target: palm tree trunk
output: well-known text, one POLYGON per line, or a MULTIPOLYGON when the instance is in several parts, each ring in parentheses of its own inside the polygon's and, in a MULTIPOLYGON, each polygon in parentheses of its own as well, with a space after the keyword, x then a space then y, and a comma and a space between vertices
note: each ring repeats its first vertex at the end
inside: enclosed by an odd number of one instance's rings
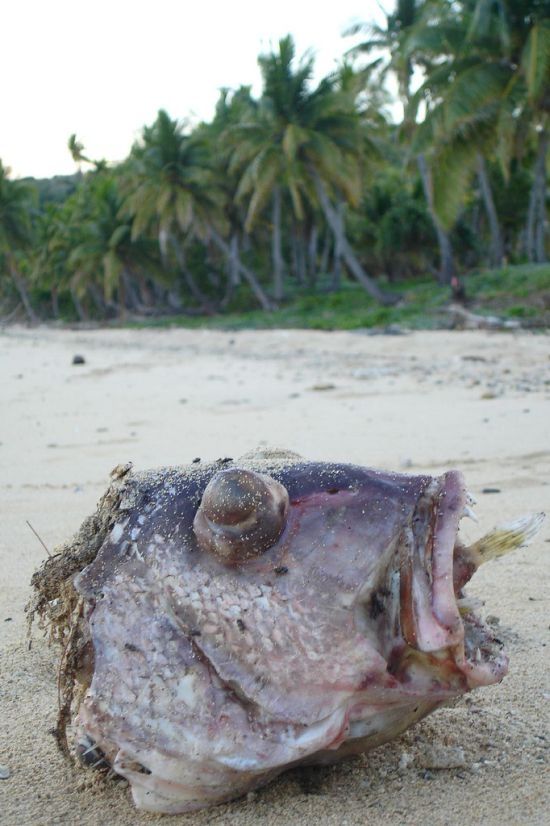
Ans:
POLYGON ((331 238, 329 232, 325 232, 324 237, 320 261, 320 272, 324 275, 326 275, 328 268, 329 257, 330 251, 330 242, 331 238))
POLYGON ((373 279, 368 276, 355 255, 345 235, 343 227, 337 212, 331 204, 321 179, 316 170, 310 169, 319 201, 327 222, 335 237, 335 242, 341 251, 342 258, 352 274, 371 296, 384 305, 389 305, 395 303, 399 300, 398 296, 385 294, 378 286, 373 279))
MULTIPOLYGON (((274 309, 270 300, 260 284, 254 273, 241 262, 238 252, 234 259, 235 266, 250 286, 261 307, 266 311, 270 311, 274 309)), ((231 256, 230 246, 214 228, 211 228, 211 236, 213 241, 229 260, 231 256)))
POLYGON ((529 262, 543 263, 546 261, 545 238, 546 204, 546 157, 550 135, 547 129, 543 129, 539 134, 537 155, 534 170, 534 176, 530 194, 526 234, 526 252, 529 262))
POLYGON ((58 320, 59 316, 59 297, 57 285, 53 285, 51 289, 51 298, 52 312, 54 319, 58 320))
POLYGON ((130 268, 125 264, 120 280, 124 289, 124 298, 123 305, 128 308, 132 311, 142 314, 147 314, 147 307, 142 303, 139 287, 139 282, 134 276, 130 268))
POLYGON ((158 240, 161 258, 161 262, 164 269, 167 269, 169 265, 168 259, 169 243, 170 237, 168 232, 165 227, 160 227, 158 234, 158 240))
POLYGON ((299 224, 296 228, 296 263, 298 280, 300 284, 305 284, 308 279, 308 272, 307 261, 306 244, 303 231, 303 226, 299 224))
POLYGON ((341 285, 342 263, 342 251, 339 242, 339 237, 343 234, 344 226, 345 203, 341 199, 337 205, 336 209, 341 228, 341 232, 339 236, 335 238, 333 257, 332 285, 333 291, 338 291, 341 285))
POLYGON ((22 302, 28 317, 31 323, 38 323, 39 319, 32 306, 23 280, 18 271, 14 260, 10 252, 6 255, 11 278, 22 302))
POLYGON ((191 294, 206 314, 212 314, 214 311, 212 306, 202 291, 198 286, 193 276, 187 267, 185 257, 184 250, 174 235, 170 235, 170 239, 176 258, 180 270, 184 278, 185 283, 191 294))
POLYGON ((477 170, 478 178, 489 225, 491 238, 490 247, 490 263, 492 267, 498 267, 502 266, 504 257, 504 247, 502 238, 502 234, 487 172, 485 161, 481 153, 477 153, 477 170))
POLYGON ((109 311, 112 311, 112 317, 118 317, 120 313, 119 314, 120 304, 110 300, 108 301, 105 299, 103 291, 94 283, 89 283, 86 288, 88 293, 92 298, 101 317, 108 317, 109 311))
POLYGON ((129 297, 128 293, 127 284, 123 273, 119 276, 117 293, 118 301, 116 307, 116 312, 118 317, 122 318, 126 317, 127 306, 129 297))
POLYGON ((307 270, 305 260, 303 246, 303 240, 300 226, 295 219, 292 224, 290 239, 292 266, 292 272, 296 279, 297 283, 301 286, 305 285, 306 281, 307 270))
POLYGON ((424 155, 422 153, 417 156, 417 162, 427 203, 430 216, 436 232, 440 253, 439 283, 446 285, 451 284, 455 275, 455 271, 451 244, 448 234, 443 228, 438 218, 434 208, 431 178, 424 155))
POLYGON ((228 265, 229 263, 229 277, 232 287, 237 287, 240 282, 240 275, 238 266, 239 254, 239 238, 237 232, 233 232, 230 241, 230 255, 228 265))
POLYGON ((281 231, 281 208, 282 204, 281 191, 280 186, 275 186, 273 193, 272 230, 272 252, 273 274, 273 292, 275 300, 278 302, 282 300, 284 291, 283 278, 283 265, 281 231))
POLYGON ((308 255, 308 269, 309 281, 312 287, 315 287, 317 276, 317 258, 318 236, 318 229, 316 224, 314 223, 309 232, 308 255))
POLYGON ((86 321, 88 317, 86 312, 80 299, 77 293, 75 286, 72 283, 69 288, 71 296, 72 301, 76 311, 78 317, 80 321, 86 321))
POLYGON ((155 300, 147 281, 143 274, 139 273, 136 277, 136 287, 139 297, 140 302, 144 309, 144 313, 150 314, 155 308, 155 300))
POLYGON ((220 307, 225 309, 229 303, 240 280, 237 262, 239 254, 238 249, 238 236, 237 232, 233 232, 230 238, 229 245, 229 254, 227 260, 227 282, 224 296, 221 301, 220 307))

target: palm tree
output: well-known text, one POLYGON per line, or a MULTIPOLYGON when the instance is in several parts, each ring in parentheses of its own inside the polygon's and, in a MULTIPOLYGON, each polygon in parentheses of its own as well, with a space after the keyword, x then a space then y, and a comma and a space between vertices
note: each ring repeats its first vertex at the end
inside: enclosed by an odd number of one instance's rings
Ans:
POLYGON ((214 118, 210 124, 203 123, 197 128, 195 135, 207 149, 208 156, 207 163, 215 181, 216 186, 222 194, 223 210, 228 237, 224 237, 216 226, 210 226, 210 237, 221 252, 226 262, 227 274, 227 287, 221 306, 227 305, 235 288, 241 279, 247 283, 260 306, 267 311, 274 310, 274 304, 268 296, 256 275, 242 260, 240 250, 246 230, 242 206, 236 202, 236 194, 238 186, 238 175, 228 167, 231 150, 227 148, 226 134, 245 118, 254 103, 248 86, 243 86, 232 93, 227 89, 222 89, 216 106, 214 118))
POLYGON ((311 58, 304 58, 297 67, 293 66, 295 51, 292 39, 287 37, 279 41, 279 53, 261 55, 258 60, 264 83, 263 95, 259 103, 251 100, 241 123, 229 129, 227 134, 234 148, 229 169, 239 174, 240 180, 236 195, 237 203, 249 199, 244 228, 249 233, 260 216, 267 202, 271 199, 272 209, 271 216, 272 238, 273 294, 276 301, 283 299, 284 264, 281 226, 283 195, 289 193, 296 220, 302 221, 304 217, 303 191, 305 175, 304 170, 293 153, 292 138, 292 125, 302 123, 307 119, 308 85, 314 63, 311 58))
POLYGON ((25 309, 30 321, 37 322, 38 318, 31 304, 23 277, 20 271, 18 261, 22 252, 29 248, 32 236, 31 209, 33 192, 29 186, 18 181, 14 181, 9 178, 9 169, 3 166, 0 159, 0 264, 4 260, 11 279, 25 309))
MULTIPOLYGON (((384 53, 376 58, 371 67, 378 70, 381 82, 390 73, 394 74, 398 85, 398 93, 403 109, 402 134, 410 139, 415 129, 415 111, 411 89, 412 76, 415 66, 422 62, 414 50, 405 46, 424 18, 430 0, 397 0, 395 12, 387 14, 384 25, 362 23, 350 29, 349 34, 364 32, 368 35, 367 39, 350 50, 350 54, 357 56, 361 54, 384 53)), ((416 161, 421 179, 429 213, 436 232, 440 254, 439 281, 444 284, 452 283, 455 275, 452 247, 447 229, 443 225, 435 207, 432 175, 424 152, 417 152, 416 161)))
POLYGON ((173 253, 180 271, 191 294, 204 311, 212 311, 210 303, 196 282, 186 263, 185 244, 195 237, 205 241, 214 223, 223 226, 222 194, 216 186, 211 171, 207 168, 205 147, 201 142, 184 133, 182 124, 170 119, 167 113, 161 110, 152 126, 144 128, 141 142, 133 147, 124 186, 126 212, 132 219, 132 240, 137 239, 154 228, 164 262, 173 253))
POLYGON ((79 164, 83 162, 92 164, 94 162, 84 154, 84 146, 77 138, 76 134, 74 133, 69 137, 68 144, 68 149, 75 163, 79 164))
MULTIPOLYGON (((189 290, 204 312, 213 312, 213 307, 197 283, 186 262, 186 245, 195 238, 205 244, 212 240, 225 257, 230 258, 233 252, 225 238, 227 227, 223 190, 209 161, 210 148, 200 131, 192 136, 184 132, 183 125, 170 119, 166 112, 160 110, 154 125, 143 130, 142 141, 133 147, 125 188, 126 193, 125 208, 132 219, 132 238, 137 239, 154 228, 156 233, 163 260, 167 261, 171 250, 189 290)), ((251 285, 256 296, 265 309, 270 309, 270 304, 253 273, 234 255, 235 265, 251 285)))
POLYGON ((100 288, 100 293, 95 293, 97 303, 105 302, 106 307, 112 307, 117 314, 125 314, 127 307, 142 313, 149 310, 144 303, 142 294, 145 277, 158 276, 160 267, 152 252, 151 245, 147 238, 131 239, 131 221, 123 216, 122 203, 116 176, 111 173, 101 172, 90 175, 72 220, 78 227, 78 235, 67 258, 67 267, 84 287, 94 291, 94 284, 100 288))
POLYGON ((491 231, 491 257, 494 264, 503 256, 501 233, 486 172, 485 157, 492 155, 499 159, 506 175, 512 157, 518 154, 518 147, 536 143, 537 147, 526 232, 526 249, 530 260, 545 260, 544 240, 546 177, 546 156, 549 138, 550 84, 550 21, 539 0, 464 0, 460 4, 441 0, 432 4, 405 44, 405 53, 423 53, 427 76, 415 99, 424 99, 428 114, 417 135, 419 146, 430 144, 435 150, 434 198, 436 212, 447 225, 455 219, 469 186, 472 174, 477 173, 491 231))
POLYGON ((334 77, 325 78, 313 90, 308 87, 314 61, 307 56, 294 66, 295 50, 292 38, 288 36, 279 41, 278 52, 261 56, 259 60, 264 84, 262 98, 248 119, 227 134, 234 148, 229 169, 241 171, 237 199, 249 198, 245 228, 251 229, 269 199, 272 205, 272 246, 275 298, 281 299, 283 291, 283 258, 281 248, 281 213, 283 197, 288 196, 296 220, 304 221, 307 203, 321 209, 350 271, 372 296, 384 303, 391 300, 365 272, 345 236, 342 222, 330 196, 335 194, 357 206, 361 193, 361 163, 364 146, 364 138, 357 112, 346 95, 337 93, 334 77))

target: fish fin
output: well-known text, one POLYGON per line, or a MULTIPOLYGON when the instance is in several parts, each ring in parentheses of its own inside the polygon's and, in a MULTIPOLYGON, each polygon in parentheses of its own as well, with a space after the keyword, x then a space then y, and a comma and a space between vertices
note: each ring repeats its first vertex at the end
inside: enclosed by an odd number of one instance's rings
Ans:
POLYGON ((468 549, 474 557, 479 557, 479 564, 501 556, 511 551, 529 544, 538 532, 545 517, 544 513, 531 513, 518 518, 511 522, 498 526, 471 545, 468 549))

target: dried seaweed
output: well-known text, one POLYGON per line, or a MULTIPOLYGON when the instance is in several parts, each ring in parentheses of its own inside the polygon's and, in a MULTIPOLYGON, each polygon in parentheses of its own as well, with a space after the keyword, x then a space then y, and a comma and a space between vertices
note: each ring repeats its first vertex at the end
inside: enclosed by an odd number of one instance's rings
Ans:
POLYGON ((74 576, 94 560, 117 516, 124 491, 131 476, 131 464, 116 467, 111 473, 112 483, 99 502, 96 512, 86 519, 74 537, 68 542, 56 548, 54 552, 32 576, 31 583, 33 594, 26 607, 29 635, 34 621, 45 631, 50 643, 58 644, 62 650, 58 674, 58 687, 59 707, 55 735, 59 748, 65 755, 69 755, 67 728, 90 682, 90 669, 85 666, 90 642, 88 629, 84 617, 84 601, 76 591, 73 584, 74 576))

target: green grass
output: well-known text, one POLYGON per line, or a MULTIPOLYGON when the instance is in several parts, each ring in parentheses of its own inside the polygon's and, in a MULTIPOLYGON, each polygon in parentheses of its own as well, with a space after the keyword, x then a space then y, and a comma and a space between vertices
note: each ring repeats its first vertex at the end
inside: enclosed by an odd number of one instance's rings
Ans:
MULTIPOLYGON (((451 299, 449 288, 441 287, 432 278, 402 283, 387 288, 401 295, 399 303, 392 307, 383 307, 372 299, 360 286, 347 281, 339 292, 298 292, 274 312, 268 313, 258 310, 233 312, 207 317, 172 316, 132 322, 124 326, 141 327, 169 327, 174 326, 231 330, 250 329, 294 328, 327 330, 338 329, 347 330, 363 328, 385 327, 393 323, 411 329, 433 329, 448 325, 449 317, 445 310, 451 299)), ((470 300, 469 309, 479 314, 496 314, 502 317, 516 318, 535 326, 550 326, 550 265, 526 265, 473 273, 464 278, 467 294, 470 300)))

